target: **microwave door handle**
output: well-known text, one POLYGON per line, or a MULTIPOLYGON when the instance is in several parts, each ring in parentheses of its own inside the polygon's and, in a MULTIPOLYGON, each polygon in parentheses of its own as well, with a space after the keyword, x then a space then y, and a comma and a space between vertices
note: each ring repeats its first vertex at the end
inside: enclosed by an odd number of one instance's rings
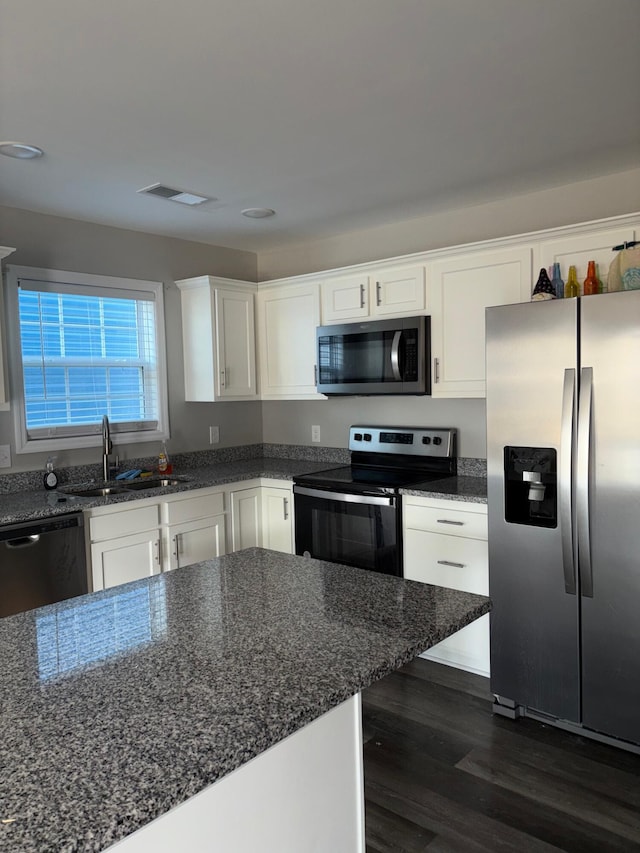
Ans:
POLYGON ((397 330, 394 334, 391 349, 391 365, 393 376, 396 381, 402 381, 402 377, 400 372, 399 359, 399 355, 400 343, 402 334, 402 330, 397 330))

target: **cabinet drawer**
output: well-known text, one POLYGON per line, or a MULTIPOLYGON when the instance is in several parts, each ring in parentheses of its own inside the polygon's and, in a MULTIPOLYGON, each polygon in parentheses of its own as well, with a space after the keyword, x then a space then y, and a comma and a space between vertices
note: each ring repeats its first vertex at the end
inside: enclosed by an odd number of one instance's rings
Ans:
POLYGON ((488 596, 488 547, 486 541, 447 536, 424 531, 410 529, 406 531, 404 546, 404 578, 488 596))
POLYGON ((404 524, 405 528, 428 531, 451 536, 479 539, 488 539, 487 514, 454 509, 444 509, 427 506, 420 506, 409 503, 404 506, 404 524))
POLYGON ((125 510, 89 518, 89 524, 91 541, 97 541, 129 535, 157 527, 159 523, 159 508, 157 504, 140 507, 129 507, 125 510))
POLYGON ((166 502, 163 506, 163 519, 165 523, 175 524, 224 513, 224 492, 212 493, 189 496, 166 502))

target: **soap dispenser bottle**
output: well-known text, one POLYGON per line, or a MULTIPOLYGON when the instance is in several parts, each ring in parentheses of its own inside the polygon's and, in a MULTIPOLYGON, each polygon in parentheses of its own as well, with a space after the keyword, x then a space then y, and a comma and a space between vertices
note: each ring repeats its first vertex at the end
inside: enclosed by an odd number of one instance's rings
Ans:
POLYGON ((53 490, 57 488, 58 484, 58 476, 54 469, 55 456, 51 456, 47 461, 46 466, 46 471, 43 480, 45 490, 53 490))

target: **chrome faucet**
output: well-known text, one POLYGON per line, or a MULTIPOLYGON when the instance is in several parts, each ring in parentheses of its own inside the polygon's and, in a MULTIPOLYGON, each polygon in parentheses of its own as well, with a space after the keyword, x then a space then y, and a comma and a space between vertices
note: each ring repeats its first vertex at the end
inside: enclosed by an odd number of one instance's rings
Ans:
POLYGON ((112 450, 112 443, 110 437, 110 427, 108 417, 105 413, 102 420, 103 457, 103 477, 104 481, 108 481, 110 478, 110 469, 109 456, 112 450))

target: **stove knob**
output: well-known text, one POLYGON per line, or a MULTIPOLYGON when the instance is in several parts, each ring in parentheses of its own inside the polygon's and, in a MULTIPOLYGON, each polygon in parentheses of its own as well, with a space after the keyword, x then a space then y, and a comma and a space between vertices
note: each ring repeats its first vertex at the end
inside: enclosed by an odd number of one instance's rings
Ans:
POLYGON ((372 438, 371 434, 367 433, 364 433, 364 437, 363 435, 364 441, 370 442, 372 439, 372 438))
POLYGON ((442 442, 442 438, 437 436, 433 438, 433 444, 436 445, 440 445, 442 442))
POLYGON ((431 438, 428 436, 424 436, 422 439, 422 443, 425 445, 429 445, 431 442, 431 438))
POLYGON ((354 440, 357 441, 362 441, 362 434, 360 433, 355 433, 354 436, 354 440))

